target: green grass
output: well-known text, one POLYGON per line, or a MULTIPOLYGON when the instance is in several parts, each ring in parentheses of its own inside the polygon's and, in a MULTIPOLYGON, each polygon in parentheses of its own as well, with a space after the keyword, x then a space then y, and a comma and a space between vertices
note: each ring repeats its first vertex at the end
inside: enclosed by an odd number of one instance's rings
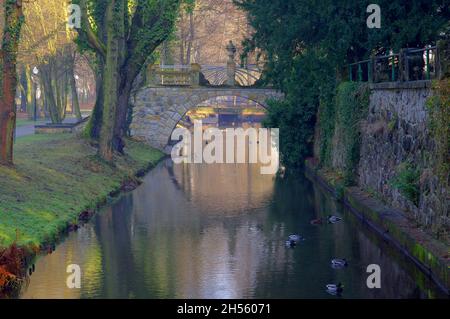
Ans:
POLYGON ((137 171, 144 169, 150 164, 156 164, 164 154, 141 143, 127 140, 126 156, 118 157, 112 166, 96 157, 96 150, 85 141, 67 133, 58 135, 32 135, 20 138, 15 145, 15 168, 0 167, 0 247, 7 247, 15 242, 20 246, 27 247, 36 247, 42 244, 52 242, 57 239, 60 233, 65 230, 70 223, 75 223, 80 212, 91 209, 95 209, 98 204, 104 202, 110 193, 120 188, 123 182, 134 177, 137 171))

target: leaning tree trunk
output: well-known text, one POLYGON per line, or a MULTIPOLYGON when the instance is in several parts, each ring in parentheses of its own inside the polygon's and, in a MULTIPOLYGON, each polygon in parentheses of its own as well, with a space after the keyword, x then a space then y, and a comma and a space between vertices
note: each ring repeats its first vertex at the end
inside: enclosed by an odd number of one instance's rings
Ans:
POLYGON ((17 54, 21 28, 23 21, 22 4, 20 0, 14 2, 8 1, 3 4, 5 8, 4 30, 2 40, 2 46, 0 50, 0 142, 0 164, 12 165, 13 161, 13 148, 15 125, 16 116, 15 103, 15 96, 17 83, 16 66, 17 54))

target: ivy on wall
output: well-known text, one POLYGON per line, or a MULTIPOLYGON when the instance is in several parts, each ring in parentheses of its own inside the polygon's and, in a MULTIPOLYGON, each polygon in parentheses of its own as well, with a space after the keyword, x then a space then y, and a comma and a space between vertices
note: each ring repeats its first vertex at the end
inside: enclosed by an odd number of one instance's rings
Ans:
POLYGON ((344 179, 346 184, 353 184, 360 157, 361 131, 360 124, 362 119, 366 118, 369 104, 370 93, 368 85, 354 82, 342 82, 338 88, 336 98, 336 127, 342 131, 342 141, 337 142, 344 147, 344 179))
POLYGON ((342 171, 346 185, 350 185, 354 183, 360 156, 360 148, 361 136, 360 121, 366 117, 369 103, 370 92, 367 84, 355 82, 343 82, 338 86, 334 98, 330 97, 323 100, 319 109, 320 141, 320 161, 322 166, 335 168, 342 171))
POLYGON ((435 172, 443 184, 448 186, 450 182, 449 180, 450 166, 450 87, 450 79, 446 79, 433 82, 433 89, 434 93, 427 101, 427 106, 429 113, 429 125, 430 133, 436 143, 435 148, 435 172))
POLYGON ((327 93, 329 94, 323 96, 320 100, 318 112, 319 140, 319 154, 320 166, 325 167, 332 167, 332 154, 333 148, 332 141, 335 129, 335 95, 334 97, 335 89, 327 93))

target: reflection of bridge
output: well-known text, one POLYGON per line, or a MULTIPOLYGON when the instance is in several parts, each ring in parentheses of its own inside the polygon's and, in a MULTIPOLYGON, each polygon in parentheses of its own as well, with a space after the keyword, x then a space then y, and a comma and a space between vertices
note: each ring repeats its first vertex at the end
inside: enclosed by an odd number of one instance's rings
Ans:
POLYGON ((275 99, 283 98, 282 93, 270 88, 254 88, 250 87, 259 79, 261 73, 258 67, 250 66, 243 68, 237 67, 234 61, 236 50, 231 40, 227 47, 229 59, 226 67, 210 66, 201 66, 197 64, 173 66, 151 66, 147 69, 146 76, 147 85, 135 92, 130 102, 133 106, 133 118, 130 127, 132 137, 145 141, 155 148, 166 151, 172 131, 188 111, 196 107, 201 103, 218 97, 233 96, 256 102, 263 107, 267 107, 266 100, 270 98, 275 99))

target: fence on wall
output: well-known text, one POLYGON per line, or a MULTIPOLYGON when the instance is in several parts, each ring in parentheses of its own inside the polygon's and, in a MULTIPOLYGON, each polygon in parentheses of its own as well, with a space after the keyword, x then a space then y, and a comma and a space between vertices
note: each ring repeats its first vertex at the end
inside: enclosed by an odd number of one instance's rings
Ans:
POLYGON ((439 54, 436 46, 428 46, 424 48, 414 49, 409 48, 403 49, 398 53, 391 52, 390 54, 381 56, 373 56, 369 59, 352 63, 348 65, 349 81, 371 82, 375 83, 386 82, 393 82, 402 81, 400 82, 427 80, 431 80, 439 77, 439 72, 438 68, 439 64, 439 54))

